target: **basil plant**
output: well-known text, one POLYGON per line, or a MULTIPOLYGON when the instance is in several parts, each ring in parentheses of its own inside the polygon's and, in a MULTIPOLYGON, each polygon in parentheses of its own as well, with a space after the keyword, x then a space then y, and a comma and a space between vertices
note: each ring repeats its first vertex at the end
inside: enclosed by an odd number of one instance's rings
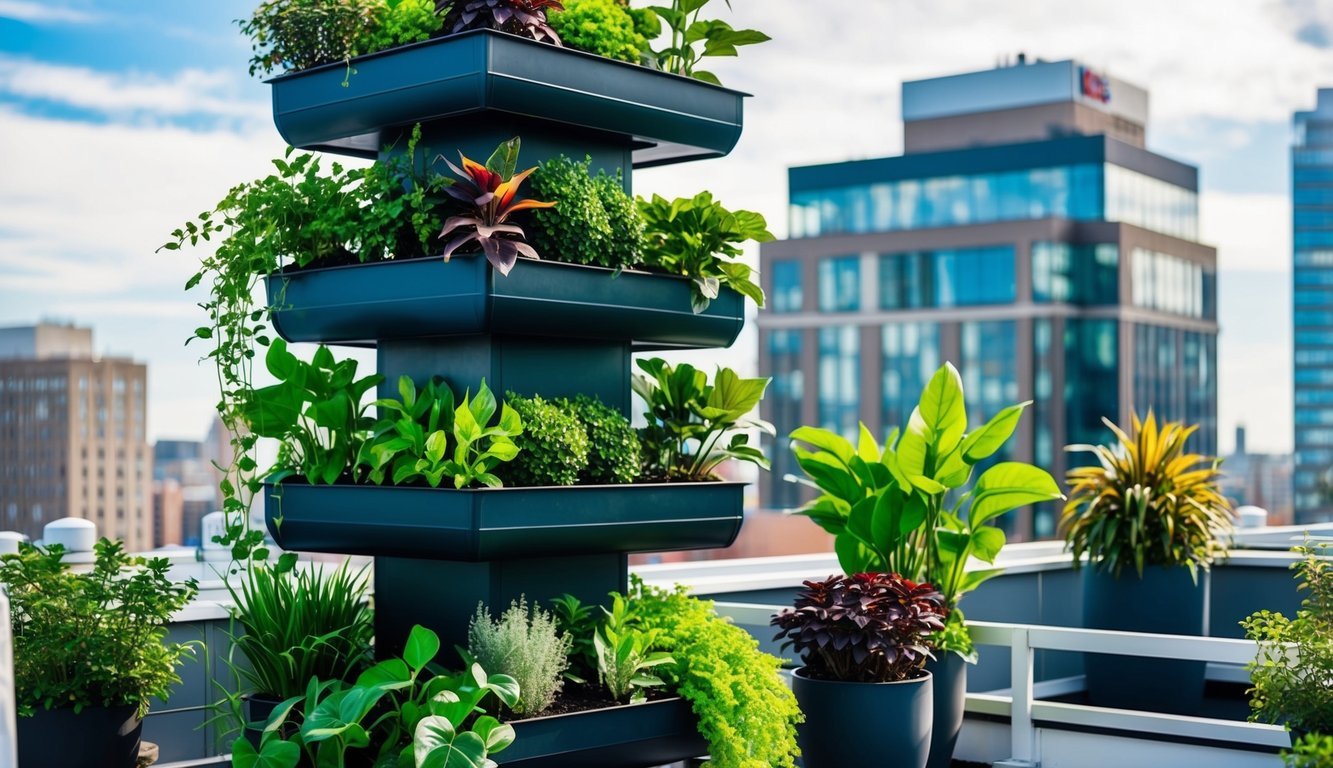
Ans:
POLYGON ((798 511, 835 536, 835 550, 844 573, 885 572, 934 585, 942 594, 950 614, 945 632, 939 636, 939 648, 973 659, 975 654, 958 603, 964 595, 998 573, 1000 569, 966 570, 971 557, 992 565, 1005 542, 1004 532, 994 524, 1001 515, 1025 505, 1064 498, 1055 480, 1044 470, 1022 462, 996 462, 973 480, 973 466, 994 455, 1010 439, 1028 402, 1007 407, 982 426, 969 431, 961 376, 948 362, 929 381, 905 429, 895 429, 882 447, 863 423, 856 446, 832 431, 803 426, 790 434, 799 466, 822 494, 798 511))

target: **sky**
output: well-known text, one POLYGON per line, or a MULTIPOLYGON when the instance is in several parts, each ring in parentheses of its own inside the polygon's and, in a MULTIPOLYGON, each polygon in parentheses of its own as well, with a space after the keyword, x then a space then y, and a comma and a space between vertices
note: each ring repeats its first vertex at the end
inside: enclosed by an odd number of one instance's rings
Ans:
MULTIPOLYGON (((1291 112, 1312 107, 1317 86, 1333 86, 1333 3, 1326 0, 1028 0, 1023 3, 917 0, 733 0, 731 13, 718 1, 717 15, 736 25, 761 29, 775 39, 710 67, 729 86, 755 95, 747 103, 745 133, 730 157, 635 173, 635 192, 676 196, 711 189, 727 206, 760 211, 780 238, 785 235, 787 166, 898 154, 903 146, 899 104, 901 81, 986 68, 1021 51, 1050 60, 1073 58, 1151 91, 1148 148, 1200 167, 1202 239, 1219 250, 1219 416, 1224 454, 1236 423, 1247 425, 1251 451, 1291 451, 1289 143, 1291 112)), ((93 326, 98 353, 133 357, 149 364, 150 438, 202 438, 217 394, 212 371, 184 341, 204 319, 199 296, 182 292, 198 254, 155 250, 186 220, 213 206, 232 185, 263 175, 285 147, 272 125, 267 86, 246 74, 249 48, 233 21, 249 14, 257 0, 0 0, 0 326, 57 320, 93 326)), ((729 359, 753 359, 756 336, 749 327, 729 359)))

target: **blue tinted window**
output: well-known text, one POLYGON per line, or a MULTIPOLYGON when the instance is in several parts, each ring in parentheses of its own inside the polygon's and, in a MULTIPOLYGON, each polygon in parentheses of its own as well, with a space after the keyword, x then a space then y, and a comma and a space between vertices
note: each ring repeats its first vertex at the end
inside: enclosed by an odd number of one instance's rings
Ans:
POLYGON ((1297 270, 1294 275, 1294 284, 1298 286, 1328 286, 1333 285, 1333 270, 1312 268, 1297 270))
POLYGON ((1109 435, 1101 420, 1104 416, 1114 421, 1119 418, 1119 335, 1116 321, 1109 319, 1070 319, 1066 321, 1063 342, 1065 361, 1065 384, 1062 400, 1065 406, 1067 442, 1077 444, 1095 444, 1104 442, 1109 435))
POLYGON ((819 310, 825 312, 857 311, 860 305, 860 256, 843 256, 824 259, 819 265, 819 310))
POLYGON ((1008 303, 1015 301, 1014 249, 1007 245, 881 255, 879 265, 880 291, 880 307, 885 309, 933 308, 1008 303))
POLYGON ((1302 330, 1298 329, 1295 333, 1295 343, 1299 346, 1333 346, 1333 330, 1302 330))
POLYGON ((802 310, 803 300, 803 290, 801 278, 801 263, 796 261, 775 261, 768 266, 772 273, 772 294, 769 298, 772 311, 779 313, 798 312, 802 310))
POLYGON ((939 324, 931 322, 888 323, 882 327, 882 426, 885 433, 896 427, 904 427, 925 385, 941 364, 939 345, 939 324))
POLYGON ((768 335, 768 347, 771 382, 764 399, 769 418, 774 425, 778 437, 772 441, 772 446, 768 453, 772 461, 772 470, 769 474, 769 505, 776 508, 794 507, 800 503, 800 486, 783 481, 784 474, 799 474, 786 435, 802 424, 801 408, 805 398, 804 377, 801 365, 803 330, 773 330, 768 335))
POLYGON ((1299 310, 1294 313, 1295 326, 1333 326, 1333 311, 1319 311, 1299 310))
POLYGON ((1033 301, 1039 303, 1053 302, 1086 305, 1117 304, 1119 300, 1119 250, 1117 244, 1076 245, 1052 242, 1037 242, 1032 244, 1030 253, 1032 266, 1033 301))
POLYGON ((818 331, 819 351, 818 390, 817 396, 819 426, 838 433, 855 442, 858 434, 859 412, 860 371, 859 332, 856 326, 846 325, 822 328, 818 331))
POLYGON ((1131 266, 1133 302, 1135 306, 1188 317, 1213 319, 1215 311, 1212 300, 1215 293, 1215 275, 1201 265, 1167 254, 1137 248, 1133 250, 1131 266))
POLYGON ((1299 248, 1333 248, 1333 230, 1296 230, 1294 237, 1294 247, 1299 248))

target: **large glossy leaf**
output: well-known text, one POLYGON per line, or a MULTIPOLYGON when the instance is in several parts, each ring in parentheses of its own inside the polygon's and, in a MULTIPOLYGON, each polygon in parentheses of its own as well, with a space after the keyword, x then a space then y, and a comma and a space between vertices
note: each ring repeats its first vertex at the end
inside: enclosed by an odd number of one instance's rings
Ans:
POLYGON ((899 440, 896 452, 898 464, 905 476, 926 475, 929 444, 927 433, 928 429, 918 410, 913 410, 909 423, 899 440))
POLYGON ((968 464, 973 464, 994 454, 1012 435, 1026 406, 1031 404, 1031 400, 1005 408, 998 413, 986 424, 967 435, 962 444, 961 456, 968 464))
POLYGON ((918 409, 921 417, 928 430, 927 434, 938 455, 946 454, 954 448, 962 438, 967 426, 967 420, 961 376, 951 363, 945 363, 932 377, 921 394, 918 409))
POLYGON ((731 420, 739 419, 752 410, 758 405, 770 380, 766 378, 743 379, 731 368, 719 368, 716 374, 713 388, 707 400, 708 407, 722 409, 731 420))
POLYGON ((483 768, 487 757, 486 745, 482 737, 471 731, 458 732, 446 718, 432 715, 424 718, 417 725, 414 736, 414 751, 417 768, 483 768))
POLYGON ((266 741, 258 752, 254 748, 246 738, 242 737, 233 742, 232 751, 232 765, 236 768, 296 768, 300 759, 300 749, 296 743, 270 739, 266 741))
POLYGON ((843 464, 848 464, 856 453, 856 449, 843 437, 832 431, 808 426, 802 426, 791 432, 789 436, 790 440, 797 442, 802 442, 821 450, 829 452, 838 458, 843 464))
POLYGON ((1018 462, 1002 462, 985 471, 978 479, 973 489, 969 514, 969 523, 975 528, 1004 513, 1025 505, 1064 498, 1058 486, 1049 473, 1034 466, 1018 462))
POLYGON ((973 556, 987 563, 993 563, 1004 545, 1006 537, 1001 529, 991 526, 984 526, 974 530, 971 535, 972 551, 973 556))
POLYGON ((412 670, 418 672, 426 666, 439 652, 441 645, 437 634, 421 625, 415 625, 410 632, 404 648, 403 659, 412 670))

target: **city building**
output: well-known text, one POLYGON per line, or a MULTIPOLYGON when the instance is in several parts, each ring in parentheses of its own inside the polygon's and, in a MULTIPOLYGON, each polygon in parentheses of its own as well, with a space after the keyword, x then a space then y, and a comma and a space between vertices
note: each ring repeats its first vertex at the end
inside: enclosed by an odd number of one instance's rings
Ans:
POLYGON ((1333 88, 1319 89, 1315 110, 1294 113, 1295 138, 1292 153, 1293 210, 1294 442, 1295 449, 1294 492, 1296 522, 1333 521, 1333 88))
MULTIPOLYGON (((988 418, 1007 404, 1033 400, 1006 458, 1035 462, 1060 477, 1072 459, 1062 447, 1108 439, 1102 416, 1125 423, 1135 409, 1200 425, 1191 447, 1203 453, 1216 451, 1216 251, 1198 242, 1197 169, 1145 149, 1148 92, 1073 61, 1030 62, 1020 55, 1016 65, 903 84, 904 155, 789 169, 790 239, 762 246, 760 269, 770 303, 759 315, 759 370, 774 379, 762 408, 781 436, 800 424, 814 424, 852 436, 861 420, 879 437, 904 424, 927 377, 946 359, 960 368, 973 415, 988 418)), ((799 503, 808 493, 784 478, 798 472, 785 440, 776 441, 773 472, 762 490, 761 506, 783 509, 799 503)), ((1036 516, 1024 509, 1005 523, 1016 538, 1053 536, 1058 510, 1049 505, 1036 516)))
POLYGON ((1289 454, 1264 454, 1250 453, 1247 448, 1245 426, 1237 426, 1235 434, 1235 449, 1222 463, 1223 475, 1218 487, 1231 502, 1235 509, 1245 506, 1259 507, 1269 512, 1265 522, 1270 525, 1291 525, 1293 521, 1293 456, 1289 454))
POLYGON ((45 523, 68 515, 93 520, 104 535, 123 539, 130 551, 147 550, 151 544, 151 453, 146 438, 146 365, 127 359, 94 356, 91 329, 41 323, 37 326, 0 329, 0 529, 20 531, 37 540, 45 523))
POLYGON ((158 547, 169 545, 200 546, 203 516, 222 509, 219 485, 221 473, 213 463, 219 460, 214 427, 209 439, 202 442, 182 440, 159 440, 154 445, 153 546, 158 547))

